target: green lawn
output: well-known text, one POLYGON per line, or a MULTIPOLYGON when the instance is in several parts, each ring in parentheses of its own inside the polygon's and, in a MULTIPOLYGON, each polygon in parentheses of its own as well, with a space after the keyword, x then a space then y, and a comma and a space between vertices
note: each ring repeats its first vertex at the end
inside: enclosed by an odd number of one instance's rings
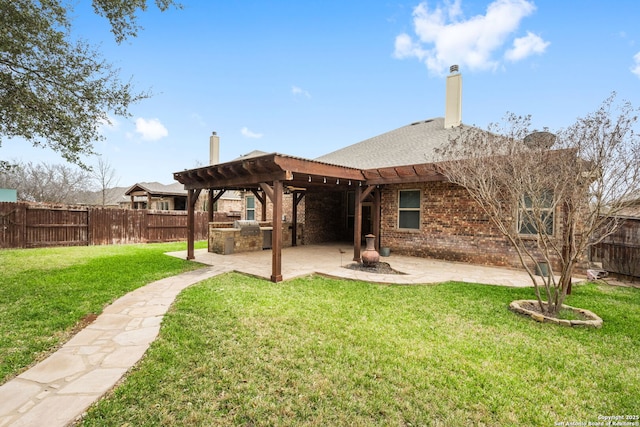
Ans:
POLYGON ((449 282, 433 286, 387 286, 329 279, 315 276, 275 284, 237 274, 226 274, 190 287, 181 294, 163 322, 160 334, 140 363, 108 397, 92 407, 82 424, 86 426, 214 426, 237 425, 274 426, 390 426, 553 426, 563 422, 598 422, 598 416, 640 415, 640 290, 591 284, 576 286, 567 303, 594 311, 604 319, 603 329, 574 329, 539 323, 512 313, 506 308, 513 299, 533 298, 533 290, 449 282))
MULTIPOLYGON (((76 324, 88 314, 99 314, 104 307, 126 293, 150 282, 196 268, 201 265, 164 255, 166 251, 185 250, 186 243, 56 248, 16 250, 0 250, 0 385, 46 355, 70 337, 76 324)), ((206 241, 198 244, 206 248, 206 241)))

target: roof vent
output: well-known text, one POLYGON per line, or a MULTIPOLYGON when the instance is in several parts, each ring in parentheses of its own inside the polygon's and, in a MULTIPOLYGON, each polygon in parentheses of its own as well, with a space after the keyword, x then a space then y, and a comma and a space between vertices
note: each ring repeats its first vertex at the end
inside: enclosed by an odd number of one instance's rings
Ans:
POLYGON ((451 65, 450 68, 450 73, 458 72, 459 70, 459 66, 457 65, 451 65))

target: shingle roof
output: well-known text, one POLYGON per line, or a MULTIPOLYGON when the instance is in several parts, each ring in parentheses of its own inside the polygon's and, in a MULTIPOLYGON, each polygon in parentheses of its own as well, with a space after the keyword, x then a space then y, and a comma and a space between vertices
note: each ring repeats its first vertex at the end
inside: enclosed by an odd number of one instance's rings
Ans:
POLYGON ((460 133, 460 128, 444 129, 444 118, 440 117, 413 123, 377 136, 346 147, 317 158, 315 160, 338 165, 366 169, 379 168, 432 162, 437 161, 434 150, 449 141, 450 136, 460 133))
POLYGON ((175 182, 171 184, 167 185, 156 182, 140 182, 135 184, 128 189, 125 194, 128 194, 138 188, 139 188, 152 194, 181 195, 186 195, 187 193, 182 184, 175 182))
POLYGON ((254 150, 246 154, 244 154, 232 160, 234 161, 238 160, 245 159, 262 156, 268 154, 270 154, 269 153, 259 150, 254 150))

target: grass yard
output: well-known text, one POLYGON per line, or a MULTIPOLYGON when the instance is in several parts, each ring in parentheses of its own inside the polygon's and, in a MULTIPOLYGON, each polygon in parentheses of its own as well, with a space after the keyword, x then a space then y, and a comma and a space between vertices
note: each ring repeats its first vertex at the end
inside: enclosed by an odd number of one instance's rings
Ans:
POLYGON ((455 283, 432 286, 388 286, 330 279, 314 276, 275 284, 237 274, 226 274, 190 287, 181 294, 163 322, 159 338, 119 387, 91 408, 82 426, 213 426, 240 425, 269 426, 400 426, 551 426, 567 423, 597 422, 599 416, 640 415, 640 290, 590 284, 577 286, 567 303, 594 311, 605 319, 603 329, 573 329, 537 323, 509 312, 507 306, 513 300, 533 297, 533 290, 455 283))
MULTIPOLYGON (((166 251, 185 250, 186 243, 77 247, 15 250, 0 250, 0 359, 0 385, 46 355, 70 337, 76 325, 87 315, 100 313, 104 307, 121 296, 141 286, 156 280, 200 267, 200 265, 164 255, 166 251)), ((205 241, 199 246, 206 247, 205 241)))

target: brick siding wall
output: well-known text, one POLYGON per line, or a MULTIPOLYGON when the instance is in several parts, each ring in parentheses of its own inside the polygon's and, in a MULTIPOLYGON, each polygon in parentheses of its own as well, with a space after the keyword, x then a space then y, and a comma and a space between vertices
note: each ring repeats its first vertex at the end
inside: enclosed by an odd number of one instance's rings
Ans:
MULTIPOLYGON (((506 266, 522 268, 515 249, 462 187, 447 182, 428 182, 430 183, 387 186, 382 191, 381 247, 390 247, 392 252, 409 255, 489 265, 506 266), (400 189, 421 191, 420 230, 403 230, 398 228, 398 193, 400 189)), ((556 232, 560 233, 559 222, 556 218, 556 232)))

